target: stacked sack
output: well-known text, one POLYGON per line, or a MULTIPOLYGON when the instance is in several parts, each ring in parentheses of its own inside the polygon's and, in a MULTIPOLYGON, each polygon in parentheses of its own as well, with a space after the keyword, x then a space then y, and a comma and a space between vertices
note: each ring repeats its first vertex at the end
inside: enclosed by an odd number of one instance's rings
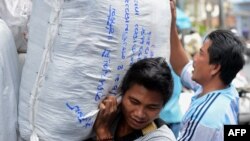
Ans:
POLYGON ((17 110, 18 96, 21 74, 20 75, 18 56, 13 36, 10 29, 9 28, 5 22, 1 19, 0 20, 0 141, 16 141, 17 139, 17 110))
POLYGON ((30 20, 28 48, 26 59, 23 69, 20 89, 19 108, 19 115, 18 120, 21 137, 25 140, 58 141, 78 141, 86 139, 91 135, 91 131, 97 114, 86 117, 90 113, 97 110, 100 102, 108 93, 115 95, 119 95, 117 90, 124 74, 131 64, 141 59, 151 57, 156 57, 160 56, 169 59, 169 43, 171 16, 169 2, 164 0, 125 0, 121 1, 105 0, 34 0, 30 20))
POLYGON ((10 29, 13 35, 15 43, 18 53, 26 53, 27 49, 27 37, 26 35, 28 34, 27 27, 29 17, 32 6, 32 0, 1 0, 0 3, 0 18, 4 20, 10 29))

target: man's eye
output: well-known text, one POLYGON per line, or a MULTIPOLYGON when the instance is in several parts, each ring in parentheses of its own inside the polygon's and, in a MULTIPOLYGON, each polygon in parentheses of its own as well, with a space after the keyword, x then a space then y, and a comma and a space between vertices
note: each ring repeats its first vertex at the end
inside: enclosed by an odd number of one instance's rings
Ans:
POLYGON ((133 99, 130 99, 130 102, 135 105, 139 104, 139 102, 133 99))
POLYGON ((156 110, 161 109, 157 106, 149 106, 148 109, 152 110, 156 110))

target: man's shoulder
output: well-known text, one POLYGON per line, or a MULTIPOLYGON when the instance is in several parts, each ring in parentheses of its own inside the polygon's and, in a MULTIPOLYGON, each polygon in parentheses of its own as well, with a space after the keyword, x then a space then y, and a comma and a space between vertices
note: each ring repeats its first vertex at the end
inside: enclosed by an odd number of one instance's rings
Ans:
POLYGON ((197 100, 196 104, 193 104, 193 107, 190 108, 189 112, 184 119, 187 122, 189 122, 191 117, 191 121, 209 128, 221 128, 225 124, 231 124, 236 122, 237 120, 238 105, 237 100, 237 96, 235 96, 225 91, 216 91, 206 95, 206 96, 201 98, 195 100, 197 100))
POLYGON ((142 136, 135 141, 160 141, 165 140, 172 141, 176 141, 176 139, 173 133, 170 128, 169 129, 167 125, 166 125, 164 121, 159 118, 155 120, 144 129, 142 130, 143 136, 142 136))
POLYGON ((237 96, 232 93, 231 93, 228 91, 220 92, 214 93, 214 95, 216 95, 213 101, 211 100, 212 101, 211 104, 206 107, 207 109, 207 111, 205 112, 203 117, 200 122, 205 126, 207 126, 213 128, 222 128, 224 124, 236 124, 237 122, 238 104, 237 96))
POLYGON ((152 132, 151 132, 141 138, 144 138, 142 139, 146 141, 147 139, 147 141, 150 140, 160 140, 158 141, 164 140, 175 141, 176 139, 171 129, 166 125, 161 125, 161 126, 152 132))
POLYGON ((156 119, 150 124, 145 128, 141 130, 144 132, 143 130, 147 131, 151 131, 150 130, 152 131, 147 133, 162 133, 160 132, 165 133, 171 131, 169 127, 167 126, 166 122, 159 118, 156 119))

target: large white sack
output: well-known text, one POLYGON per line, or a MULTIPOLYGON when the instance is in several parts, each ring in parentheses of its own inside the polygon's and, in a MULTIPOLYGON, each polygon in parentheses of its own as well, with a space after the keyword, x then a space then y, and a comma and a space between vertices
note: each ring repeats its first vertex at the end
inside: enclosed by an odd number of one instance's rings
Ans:
POLYGON ((96 110, 100 101, 105 97, 108 92, 117 94, 117 88, 123 76, 129 65, 143 58, 161 56, 169 60, 169 43, 171 16, 169 2, 165 0, 126 0, 122 1, 106 0, 60 0, 54 1, 34 0, 30 21, 28 49, 26 59, 23 70, 20 90, 19 111, 19 124, 21 136, 24 140, 29 140, 32 133, 32 139, 38 139, 48 141, 79 141, 85 139, 90 136, 96 114, 89 118, 85 119, 84 116, 89 113, 96 110))
POLYGON ((16 48, 12 34, 10 30, 4 21, 0 19, 0 141, 16 141, 17 139, 17 103, 20 80, 21 75, 19 69, 18 57, 17 53, 16 48))

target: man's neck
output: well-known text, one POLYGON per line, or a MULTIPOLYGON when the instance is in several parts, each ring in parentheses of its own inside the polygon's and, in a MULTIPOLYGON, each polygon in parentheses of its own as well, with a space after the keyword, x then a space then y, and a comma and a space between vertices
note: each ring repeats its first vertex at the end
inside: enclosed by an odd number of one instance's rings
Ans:
POLYGON ((128 134, 133 132, 133 129, 129 126, 127 124, 125 120, 121 118, 119 122, 118 121, 118 125, 116 131, 116 135, 114 136, 120 137, 124 137, 122 136, 128 135, 128 134))
POLYGON ((227 87, 222 81, 217 81, 219 80, 215 81, 210 81, 207 83, 202 85, 203 89, 200 95, 198 96, 200 97, 213 91, 224 89, 227 87))

